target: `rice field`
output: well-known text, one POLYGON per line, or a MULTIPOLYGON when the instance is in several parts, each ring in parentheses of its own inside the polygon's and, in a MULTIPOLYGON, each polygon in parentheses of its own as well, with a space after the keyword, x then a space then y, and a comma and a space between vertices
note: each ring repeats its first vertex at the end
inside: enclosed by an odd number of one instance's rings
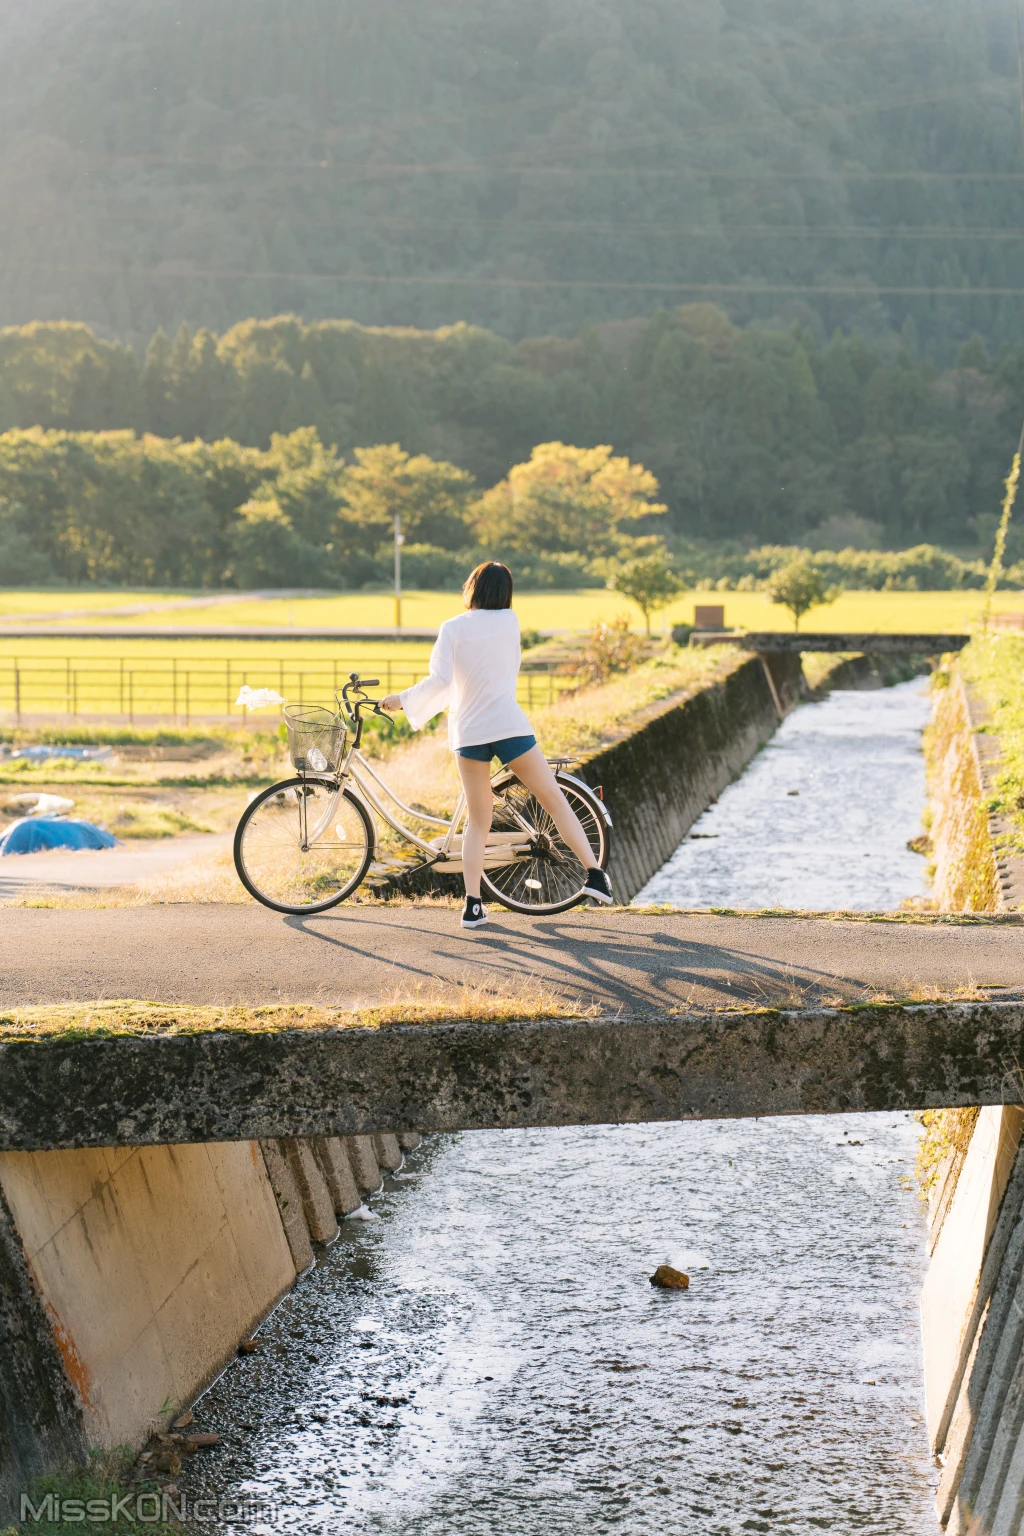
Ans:
MULTIPOLYGON (((325 642, 107 638, 66 640, 51 636, 16 640, 0 638, 0 716, 15 724, 36 722, 39 717, 59 715, 68 719, 123 720, 140 724, 230 719, 256 725, 274 725, 280 714, 274 707, 252 714, 236 703, 242 685, 271 688, 292 704, 329 703, 353 672, 379 681, 379 692, 399 691, 427 674, 430 642, 325 642)), ((570 680, 527 672, 519 680, 519 700, 527 707, 551 702, 570 680)))
MULTIPOLYGON (((29 623, 34 619, 50 623, 147 625, 159 631, 204 626, 307 628, 372 628, 390 632, 394 623, 394 598, 388 593, 285 595, 234 593, 203 594, 162 591, 25 591, 0 591, 0 624, 29 623)), ((980 590, 933 592, 846 592, 835 602, 805 615, 802 628, 830 632, 844 631, 961 630, 979 618, 985 597, 980 590)), ((523 629, 551 633, 577 632, 626 611, 637 629, 644 628, 640 612, 624 597, 603 588, 562 592, 522 592, 514 601, 523 629)), ((656 631, 693 620, 695 604, 722 604, 727 625, 754 630, 791 629, 789 613, 757 592, 690 592, 654 617, 656 631)), ((449 592, 408 592, 402 599, 403 628, 434 628, 460 610, 459 594, 449 592)), ((992 604, 996 612, 1024 610, 1024 592, 999 591, 992 604)))
MULTIPOLYGON (((0 716, 12 723, 35 723, 47 717, 151 723, 231 719, 271 725, 277 717, 273 709, 251 718, 235 703, 242 685, 272 688, 292 703, 327 702, 353 671, 378 678, 383 691, 398 691, 425 674, 430 641, 392 639, 393 597, 385 594, 360 593, 336 595, 188 594, 169 592, 21 591, 0 593, 0 716), (2 623, 31 625, 30 617, 82 627, 96 621, 151 629, 151 638, 99 633, 94 637, 3 634, 2 623), (321 628, 381 628, 381 638, 341 641, 289 638, 290 629, 321 628), (190 627, 212 624, 240 629, 279 628, 280 639, 189 638, 190 627)), ((980 616, 984 598, 979 591, 944 592, 851 592, 805 616, 802 628, 810 632, 943 632, 967 630, 980 616)), ((524 631, 560 634, 585 632, 596 621, 630 612, 634 628, 642 629, 642 618, 621 595, 602 590, 520 593, 515 604, 524 631)), ((727 627, 770 631, 792 628, 787 614, 760 593, 690 592, 657 617, 654 628, 663 632, 677 622, 693 622, 695 605, 722 605, 727 627)), ((461 609, 457 593, 411 593, 403 599, 403 623, 411 629, 432 628, 461 609)), ((568 680, 527 672, 520 678, 520 700, 528 709, 551 703, 568 680)), ((997 613, 1024 610, 1024 593, 999 592, 993 606, 997 613)))

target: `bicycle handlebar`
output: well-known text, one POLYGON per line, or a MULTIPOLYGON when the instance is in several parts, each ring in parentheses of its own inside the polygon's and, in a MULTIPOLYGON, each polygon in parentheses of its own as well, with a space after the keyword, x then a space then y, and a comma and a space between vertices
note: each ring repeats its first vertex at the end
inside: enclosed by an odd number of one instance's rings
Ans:
POLYGON ((363 708, 383 719, 392 727, 395 723, 390 713, 381 707, 381 701, 362 697, 352 700, 349 697, 350 692, 361 693, 367 687, 379 686, 379 679, 362 678, 356 673, 351 673, 349 682, 340 690, 335 691, 335 699, 340 694, 343 707, 356 726, 355 746, 359 745, 362 730, 363 708))

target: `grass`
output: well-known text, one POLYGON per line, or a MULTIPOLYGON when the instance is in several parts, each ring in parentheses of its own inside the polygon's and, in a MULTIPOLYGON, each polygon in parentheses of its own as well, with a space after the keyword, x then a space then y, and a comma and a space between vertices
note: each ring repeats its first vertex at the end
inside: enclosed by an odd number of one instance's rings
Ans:
POLYGON ((130 1519, 122 1509, 119 1519, 127 1530, 141 1529, 155 1536, 180 1536, 183 1527, 173 1516, 173 1506, 179 1502, 172 1494, 165 1507, 155 1482, 137 1479, 133 1472, 134 1453, 127 1447, 111 1452, 93 1452, 88 1467, 50 1473, 34 1478, 24 1492, 36 1510, 43 1504, 51 1518, 44 1516, 37 1521, 27 1514, 25 1521, 5 1527, 0 1536, 21 1536, 27 1529, 39 1536, 67 1536, 70 1532, 99 1528, 99 1522, 89 1521, 83 1526, 86 1513, 86 1501, 97 1501, 106 1506, 108 1522, 112 1504, 128 1496, 130 1519), (135 1523, 137 1495, 146 1495, 138 1509, 144 1523, 135 1523), (171 1518, 151 1518, 158 1512, 171 1518), (47 1498, 54 1501, 46 1507, 47 1498))
POLYGON ((929 793, 929 835, 934 861, 929 869, 934 899, 947 911, 995 912, 999 903, 999 890, 988 818, 980 792, 977 769, 962 709, 962 697, 959 688, 949 686, 950 673, 941 671, 933 679, 933 715, 924 733, 923 746, 929 793))
POLYGON ((208 833, 216 830, 207 823, 195 820, 186 812, 174 807, 145 802, 140 804, 122 805, 109 823, 109 828, 119 839, 160 839, 188 833, 208 833))
POLYGON ((1002 813, 1013 826, 1012 851, 1024 851, 1024 635, 989 633, 975 637, 960 655, 959 665, 964 677, 989 708, 990 717, 986 727, 999 737, 1002 762, 995 779, 996 793, 988 800, 988 809, 1002 813))
MULTIPOLYGON (((743 664, 749 657, 728 646, 694 649, 674 647, 622 676, 562 698, 557 704, 533 709, 529 714, 540 744, 549 756, 579 757, 619 737, 643 710, 673 696, 686 697, 743 664)), ((387 781, 407 804, 416 802, 437 814, 451 814, 461 788, 455 761, 443 727, 438 730, 422 732, 389 751, 383 769, 387 781)))
MULTIPOLYGON (((17 662, 22 717, 56 714, 147 720, 242 716, 233 703, 242 684, 272 687, 291 701, 327 701, 352 670, 379 676, 384 689, 401 689, 425 673, 429 642, 327 641, 169 638, 154 625, 151 638, 16 638, 0 635, 0 710, 14 711, 17 662)), ((962 631, 977 620, 984 598, 980 592, 962 591, 907 593, 850 592, 805 617, 805 631, 962 631)), ((282 637, 294 626, 390 626, 392 599, 382 594, 358 594, 230 603, 215 611, 218 626, 280 625, 282 637)), ((640 616, 619 594, 598 589, 560 593, 522 593, 515 603, 524 630, 583 633, 597 620, 629 612, 634 628, 643 628, 640 616)), ((693 619, 695 603, 723 602, 726 623, 738 628, 781 630, 792 628, 787 613, 760 593, 690 593, 656 617, 656 630, 693 619)), ((408 627, 434 627, 461 609, 457 593, 410 593, 404 601, 408 627)), ((520 701, 531 711, 564 683, 526 674, 520 680, 520 701)), ((148 596, 137 593, 36 594, 39 600, 75 602, 92 595, 97 613, 115 598, 125 603, 148 596)), ((183 609, 167 616, 178 629, 209 622, 210 609, 183 609)), ((996 611, 1013 611, 1024 603, 1020 593, 996 593, 996 611)), ((34 594, 7 594, 24 606, 34 594)), ((253 718, 270 723, 273 712, 253 718)))
POLYGON ((0 1041, 22 1040, 131 1037, 204 1034, 215 1032, 262 1034, 295 1030, 382 1029, 390 1026, 460 1022, 520 1022, 544 1019, 597 1017, 601 1010, 595 1005, 564 1001, 529 983, 518 993, 500 996, 472 986, 460 987, 456 995, 420 996, 357 1009, 280 1004, 258 1007, 173 1005, 131 1000, 32 1006, 0 1012, 0 1041))
MULTIPOLYGON (((305 598, 255 599, 213 607, 169 610, 165 615, 141 615, 117 621, 132 626, 151 622, 185 628, 195 625, 258 625, 390 628, 393 624, 393 598, 390 594, 358 592, 305 598)), ((985 597, 981 591, 962 590, 942 592, 845 592, 834 604, 811 611, 801 626, 808 631, 877 630, 959 631, 979 618, 985 597)), ((559 592, 521 592, 514 603, 524 629, 574 631, 587 630, 593 622, 630 610, 636 628, 644 627, 639 612, 615 593, 602 588, 559 592)), ((102 619, 103 610, 132 604, 168 602, 195 594, 149 591, 24 591, 0 591, 0 617, 15 621, 20 614, 90 608, 102 619)), ((694 604, 724 604, 726 623, 747 629, 791 629, 790 615, 759 592, 688 591, 655 618, 655 629, 693 620, 694 604)), ((433 628, 461 609, 457 592, 407 592, 403 597, 403 623, 410 628, 433 628)), ((1018 611, 1024 604, 1020 592, 996 592, 994 612, 1018 611)))
POLYGON ((915 1169, 922 1197, 927 1200, 936 1189, 940 1178, 952 1162, 962 1168, 980 1112, 977 1107, 919 1111, 915 1118, 925 1129, 918 1146, 915 1169))
MULTIPOLYGON (((284 1032, 368 1029, 458 1023, 512 1023, 609 1017, 599 1004, 560 998, 527 979, 519 991, 498 994, 470 985, 350 1008, 285 1003, 259 1006, 167 1004, 141 1000, 122 1000, 34 1005, 0 1011, 0 1043, 54 1040, 174 1037, 214 1033, 275 1034, 284 1032)), ((951 992, 916 988, 904 994, 874 993, 855 1003, 838 995, 825 1001, 796 988, 784 998, 718 1006, 667 1007, 663 1016, 702 1015, 769 1015, 789 1008, 828 1007, 852 1017, 863 1011, 943 1002, 964 1003, 991 1001, 984 989, 967 983, 951 992)))
POLYGON ((541 746, 551 756, 586 753, 617 738, 647 709, 671 697, 682 700, 744 664, 750 657, 728 645, 696 649, 672 647, 666 653, 656 656, 624 674, 560 699, 557 704, 535 708, 531 717, 541 746))
MULTIPOLYGON (((52 714, 123 721, 152 721, 151 730, 188 732, 190 720, 233 717, 262 729, 272 728, 280 714, 273 706, 248 716, 234 703, 243 684, 271 687, 291 703, 330 703, 353 671, 379 679, 381 693, 403 689, 427 673, 430 641, 362 644, 332 641, 134 638, 69 640, 51 636, 28 640, 0 636, 0 711, 14 716, 16 702, 23 720, 52 714)), ((524 673, 519 682, 519 701, 530 707, 567 683, 564 679, 524 673)))

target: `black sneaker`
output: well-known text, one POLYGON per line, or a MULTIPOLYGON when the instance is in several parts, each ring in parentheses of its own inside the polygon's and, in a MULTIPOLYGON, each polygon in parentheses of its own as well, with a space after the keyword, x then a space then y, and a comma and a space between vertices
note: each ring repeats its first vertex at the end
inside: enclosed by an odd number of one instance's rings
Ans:
POLYGON ((489 922, 488 915, 479 898, 467 897, 461 920, 461 927, 468 929, 477 928, 489 922))
POLYGON ((611 883, 608 875, 603 869, 595 867, 588 871, 587 879, 583 887, 583 894, 592 900, 604 904, 614 904, 614 898, 611 883))

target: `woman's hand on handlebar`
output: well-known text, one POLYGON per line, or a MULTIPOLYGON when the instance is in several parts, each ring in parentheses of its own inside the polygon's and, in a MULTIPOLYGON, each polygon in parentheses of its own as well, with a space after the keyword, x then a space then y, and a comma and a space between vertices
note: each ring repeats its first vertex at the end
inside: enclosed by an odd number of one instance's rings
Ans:
POLYGON ((390 713, 402 710, 401 695, 393 692, 380 701, 381 708, 390 713))

